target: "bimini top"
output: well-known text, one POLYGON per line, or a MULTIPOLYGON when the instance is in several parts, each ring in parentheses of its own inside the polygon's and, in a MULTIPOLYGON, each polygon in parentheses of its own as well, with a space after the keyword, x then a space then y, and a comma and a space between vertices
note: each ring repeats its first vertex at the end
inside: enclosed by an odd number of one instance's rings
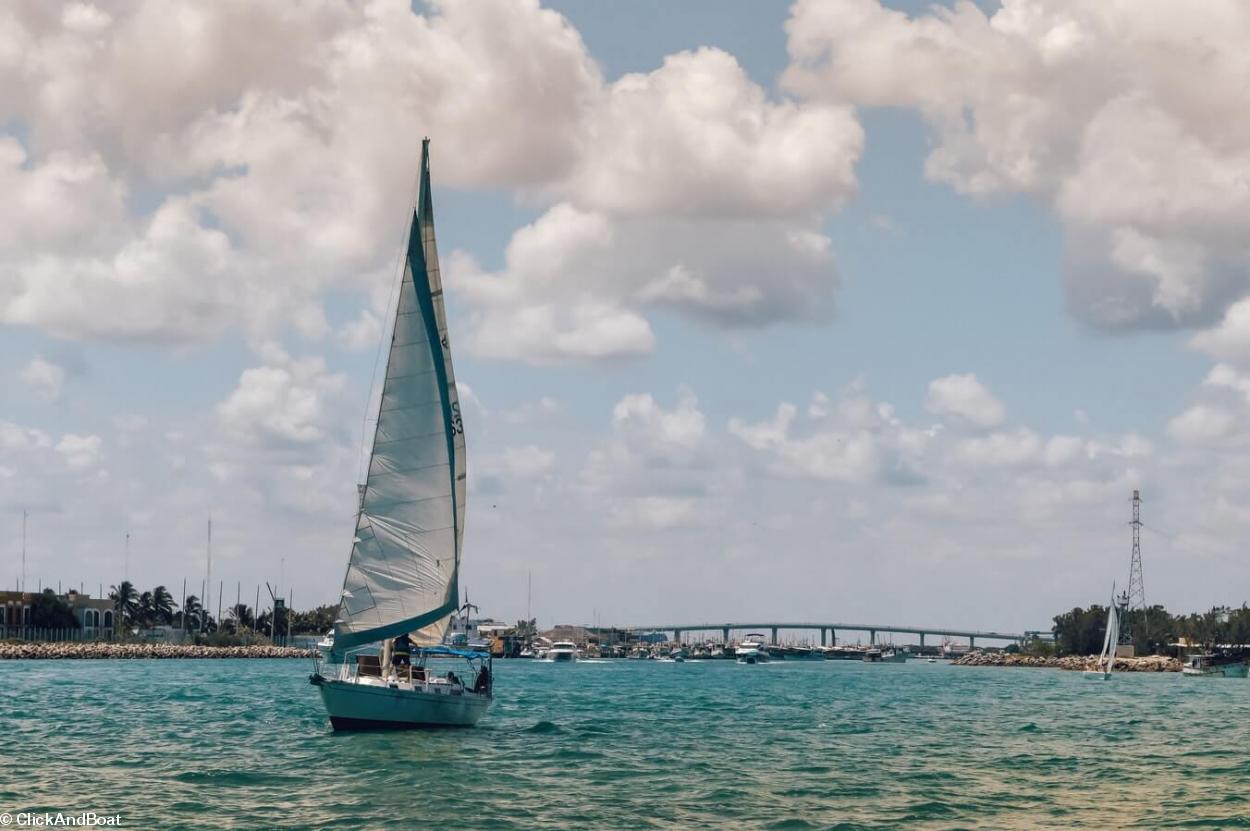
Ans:
POLYGON ((442 645, 424 647, 416 650, 419 654, 429 656, 453 656, 462 657, 468 659, 480 659, 492 657, 487 653, 477 651, 456 649, 442 645))

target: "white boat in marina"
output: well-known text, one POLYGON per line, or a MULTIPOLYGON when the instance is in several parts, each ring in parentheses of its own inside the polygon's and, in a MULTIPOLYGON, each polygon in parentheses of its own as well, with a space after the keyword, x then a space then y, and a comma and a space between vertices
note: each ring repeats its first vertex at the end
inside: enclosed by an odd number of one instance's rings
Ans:
POLYGON ((564 663, 575 662, 579 659, 578 651, 574 643, 569 641, 557 641, 553 643, 548 651, 546 659, 551 662, 564 663))
POLYGON ((744 637, 735 650, 735 657, 738 663, 751 665, 765 663, 770 660, 770 656, 766 641, 763 635, 752 633, 744 637))
POLYGON ((310 681, 318 688, 334 729, 469 726, 478 722, 494 698, 490 655, 441 645, 457 605, 466 498, 466 461, 464 433, 451 356, 434 229, 429 163, 429 141, 423 141, 418 205, 411 222, 367 476, 361 489, 354 538, 332 638, 326 638, 328 662, 318 662, 310 681), (414 648, 410 660, 392 656, 393 639, 407 635, 414 648), (442 668, 448 659, 459 662, 462 674, 442 668))
POLYGON ((1122 603, 1116 599, 1113 585, 1112 599, 1108 608, 1108 618, 1105 632, 1103 649, 1099 656, 1095 669, 1087 670, 1082 674, 1086 678, 1096 680, 1109 680, 1112 676, 1116 655, 1116 651, 1119 644, 1121 614, 1123 610, 1122 605, 1126 608, 1127 604, 1127 598, 1123 599, 1122 603))
POLYGON ((1191 654, 1181 671, 1183 675, 1193 677, 1209 677, 1246 678, 1250 673, 1250 667, 1244 657, 1222 653, 1208 653, 1191 654))

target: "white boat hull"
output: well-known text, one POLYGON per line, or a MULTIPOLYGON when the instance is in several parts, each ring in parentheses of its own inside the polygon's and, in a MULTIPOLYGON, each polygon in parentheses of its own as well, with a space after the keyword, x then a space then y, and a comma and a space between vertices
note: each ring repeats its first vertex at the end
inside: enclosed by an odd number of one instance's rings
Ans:
POLYGON ((337 680, 313 675, 312 683, 318 686, 332 725, 336 730, 351 729, 405 729, 429 727, 472 727, 486 712, 492 699, 451 684, 435 684, 393 687, 378 679, 337 680))
POLYGON ((1189 666, 1183 667, 1181 671, 1183 675, 1194 677, 1213 677, 1244 678, 1248 677, 1250 668, 1244 663, 1236 663, 1198 669, 1189 666))

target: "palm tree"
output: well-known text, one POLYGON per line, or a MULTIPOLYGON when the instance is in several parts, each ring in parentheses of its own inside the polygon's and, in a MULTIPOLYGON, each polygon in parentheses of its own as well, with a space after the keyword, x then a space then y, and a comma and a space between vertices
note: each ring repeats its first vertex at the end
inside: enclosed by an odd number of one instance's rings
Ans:
POLYGON ((175 603, 169 591, 163 585, 159 585, 152 590, 152 605, 156 622, 168 625, 172 624, 175 603))
POLYGON ((118 622, 124 624, 129 623, 135 615, 137 608, 137 593, 132 583, 126 579, 118 584, 110 587, 110 599, 114 601, 114 609, 117 613, 118 622))
POLYGON ((234 623, 236 631, 240 628, 253 628, 254 622, 254 617, 251 608, 245 604, 239 603, 231 607, 228 611, 230 618, 234 623))
POLYGON ((187 631, 198 631, 201 626, 201 619, 203 611, 202 606, 195 595, 190 595, 186 597, 183 609, 183 629, 187 631))
POLYGON ((149 628, 153 625, 155 614, 153 603, 153 596, 151 591, 145 591, 140 594, 137 604, 137 617, 140 627, 145 629, 149 628))

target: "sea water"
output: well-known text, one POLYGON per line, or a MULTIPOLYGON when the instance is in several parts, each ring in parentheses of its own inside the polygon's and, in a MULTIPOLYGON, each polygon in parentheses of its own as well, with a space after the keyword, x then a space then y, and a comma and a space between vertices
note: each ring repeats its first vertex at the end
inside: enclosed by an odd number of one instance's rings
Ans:
POLYGON ((0 663, 0 811, 119 813, 131 828, 804 829, 915 828, 1206 828, 1250 825, 1250 681, 1122 674, 1105 683, 1054 670, 960 667, 939 663, 777 662, 753 667, 722 661, 545 663, 496 660, 496 703, 475 729, 332 733, 309 674, 312 662, 298 660, 16 661, 0 663))

